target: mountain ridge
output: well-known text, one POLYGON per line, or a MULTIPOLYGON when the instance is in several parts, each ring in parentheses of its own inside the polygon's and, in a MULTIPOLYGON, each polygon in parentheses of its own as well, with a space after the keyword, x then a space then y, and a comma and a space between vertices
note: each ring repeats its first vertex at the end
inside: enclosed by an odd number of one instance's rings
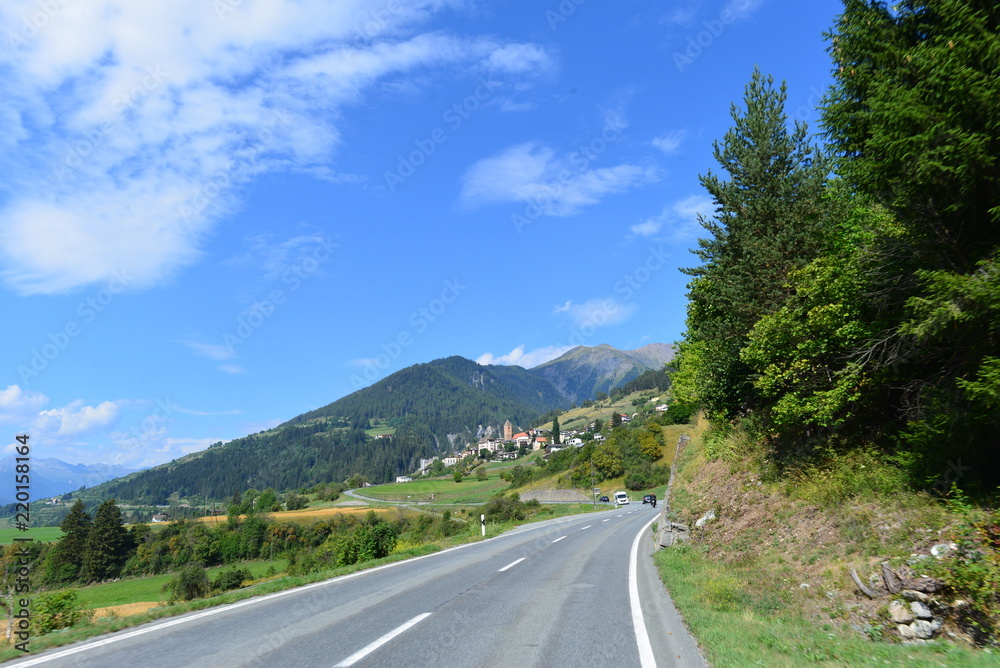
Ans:
POLYGON ((297 489, 361 474, 378 483, 415 470, 422 458, 448 453, 487 434, 499 434, 506 419, 523 428, 540 416, 555 410, 565 410, 582 398, 588 398, 635 378, 663 356, 661 348, 646 346, 638 351, 619 351, 607 345, 591 348, 579 346, 557 359, 530 370, 518 366, 484 365, 455 355, 409 366, 325 406, 300 414, 270 430, 252 434, 101 485, 100 494, 161 505, 169 497, 195 495, 222 499, 241 489, 272 487, 279 490, 297 489), (561 388, 548 379, 554 375, 578 375, 561 388))

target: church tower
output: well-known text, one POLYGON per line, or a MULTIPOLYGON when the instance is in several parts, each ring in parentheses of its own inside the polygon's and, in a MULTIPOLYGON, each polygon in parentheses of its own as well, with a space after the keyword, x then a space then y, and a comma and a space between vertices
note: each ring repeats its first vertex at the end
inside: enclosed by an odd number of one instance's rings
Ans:
POLYGON ((503 437, 505 441, 509 441, 513 439, 513 426, 509 419, 504 422, 503 428, 503 437))

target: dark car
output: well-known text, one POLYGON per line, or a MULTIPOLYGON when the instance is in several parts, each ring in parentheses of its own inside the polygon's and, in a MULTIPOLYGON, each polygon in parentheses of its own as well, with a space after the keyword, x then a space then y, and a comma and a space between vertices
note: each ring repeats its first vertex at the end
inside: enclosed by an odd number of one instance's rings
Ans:
POLYGON ((654 507, 656 507, 657 498, 655 494, 651 494, 643 496, 643 504, 650 504, 654 507))
POLYGON ((608 496, 601 496, 599 499, 600 502, 609 503, 610 501, 608 496))

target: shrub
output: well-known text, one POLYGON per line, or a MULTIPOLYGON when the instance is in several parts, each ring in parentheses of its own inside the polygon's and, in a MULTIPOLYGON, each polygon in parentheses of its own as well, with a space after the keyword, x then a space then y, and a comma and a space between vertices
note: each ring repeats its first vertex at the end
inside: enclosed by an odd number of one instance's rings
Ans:
POLYGON ((71 589, 65 591, 42 595, 34 603, 33 609, 32 624, 35 631, 39 635, 51 632, 51 631, 72 626, 76 623, 81 614, 80 604, 77 599, 77 590, 71 589))
POLYGON ((289 493, 285 498, 285 507, 290 511, 303 509, 308 506, 307 499, 306 497, 293 493, 289 493))
POLYGON ((626 470, 624 481, 624 485, 627 489, 635 491, 648 489, 668 483, 670 471, 668 466, 654 466, 647 463, 626 470))
POLYGON ((210 587, 207 572, 201 563, 189 563, 184 566, 174 579, 164 585, 163 590, 170 594, 170 602, 185 601, 207 596, 210 591, 210 587))
POLYGON ((355 527, 333 540, 332 547, 337 556, 337 565, 349 565, 388 556, 394 548, 398 539, 399 531, 397 527, 385 521, 379 521, 374 524, 363 524, 355 527))
POLYGON ((240 588, 244 582, 249 581, 253 579, 252 573, 247 569, 239 569, 234 566, 230 569, 220 572, 212 583, 210 588, 214 591, 227 591, 240 588))
POLYGON ((495 522, 504 522, 525 519, 527 512, 527 508, 525 504, 520 501, 520 496, 516 493, 512 493, 509 497, 499 494, 492 497, 487 503, 484 508, 484 513, 488 521, 495 522))

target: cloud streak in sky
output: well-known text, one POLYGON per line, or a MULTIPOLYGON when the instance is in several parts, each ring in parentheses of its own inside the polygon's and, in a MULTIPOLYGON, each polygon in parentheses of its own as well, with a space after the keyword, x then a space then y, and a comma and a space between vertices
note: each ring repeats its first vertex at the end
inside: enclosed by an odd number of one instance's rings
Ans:
POLYGON ((534 44, 505 42, 487 37, 458 37, 419 29, 434 14, 452 2, 396 0, 391 11, 378 13, 386 3, 357 0, 333 3, 281 1, 236 4, 224 13, 203 0, 145 3, 106 0, 97 3, 51 3, 59 9, 38 28, 31 23, 40 6, 30 0, 12 0, 0 6, 0 32, 9 43, 0 52, 0 115, 5 129, 0 144, 0 176, 7 186, 0 196, 0 277, 9 289, 21 294, 59 293, 102 280, 115 270, 125 270, 135 277, 131 290, 155 286, 199 259, 202 242, 218 222, 241 207, 241 186, 267 172, 294 171, 340 180, 331 164, 342 139, 338 126, 339 109, 393 78, 474 70, 524 79, 554 66, 545 49, 534 44))
POLYGON ((509 148, 493 156, 478 161, 469 168, 463 177, 461 200, 466 206, 473 207, 485 204, 528 202, 538 206, 543 214, 553 216, 570 216, 579 213, 584 207, 596 204, 609 195, 623 193, 659 179, 658 170, 650 164, 624 163, 608 167, 591 167, 589 156, 581 153, 559 154, 548 145, 538 142, 527 142, 509 148))

